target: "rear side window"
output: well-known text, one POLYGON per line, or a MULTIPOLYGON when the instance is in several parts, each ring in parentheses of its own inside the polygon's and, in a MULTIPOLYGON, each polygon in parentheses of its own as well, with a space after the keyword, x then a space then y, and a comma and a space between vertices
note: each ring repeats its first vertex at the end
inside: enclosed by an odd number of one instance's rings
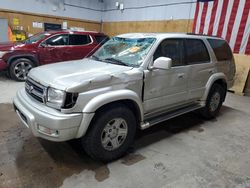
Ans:
POLYGON ((230 48, 226 41, 222 40, 212 39, 207 39, 213 50, 215 54, 217 61, 221 61, 230 60, 232 59, 232 53, 230 48))
POLYGON ((85 45, 90 43, 91 41, 90 37, 88 35, 72 34, 73 35, 69 35, 69 45, 85 45))
POLYGON ((210 62, 210 58, 206 47, 202 40, 196 39, 186 39, 186 58, 188 64, 196 64, 210 62))
POLYGON ((102 45, 103 44, 109 40, 109 37, 107 36, 103 36, 99 35, 101 36, 94 36, 97 42, 97 43, 102 45))

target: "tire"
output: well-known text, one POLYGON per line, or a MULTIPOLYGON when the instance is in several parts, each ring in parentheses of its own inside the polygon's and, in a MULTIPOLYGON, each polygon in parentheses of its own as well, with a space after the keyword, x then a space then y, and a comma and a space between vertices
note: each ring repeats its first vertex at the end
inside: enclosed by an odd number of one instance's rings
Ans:
POLYGON ((93 122, 90 125, 90 129, 87 133, 82 139, 82 144, 85 151, 90 157, 96 160, 106 162, 112 161, 119 158, 125 154, 131 144, 133 143, 136 131, 136 120, 131 110, 126 107, 122 105, 112 105, 105 108, 95 115, 93 122))
POLYGON ((213 84, 209 92, 206 103, 205 107, 200 111, 201 114, 204 118, 209 119, 215 118, 218 114, 221 108, 223 102, 225 98, 226 92, 225 88, 224 88, 220 85, 216 83, 214 84, 213 84))
POLYGON ((11 63, 9 69, 9 74, 11 78, 17 81, 25 81, 27 77, 29 71, 34 67, 34 63, 30 60, 25 58, 19 58, 17 59, 16 59, 12 62, 11 63))

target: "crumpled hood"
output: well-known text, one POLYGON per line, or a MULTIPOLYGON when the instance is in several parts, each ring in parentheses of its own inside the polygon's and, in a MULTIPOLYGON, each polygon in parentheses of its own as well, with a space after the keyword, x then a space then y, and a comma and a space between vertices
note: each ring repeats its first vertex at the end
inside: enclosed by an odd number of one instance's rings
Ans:
POLYGON ((43 85, 52 87, 63 90, 79 91, 80 90, 86 89, 86 86, 93 85, 100 86, 107 83, 107 82, 111 82, 112 79, 118 75, 130 70, 134 68, 129 67, 101 62, 90 59, 84 59, 82 60, 70 61, 59 63, 41 66, 33 69, 29 72, 29 77, 43 85))

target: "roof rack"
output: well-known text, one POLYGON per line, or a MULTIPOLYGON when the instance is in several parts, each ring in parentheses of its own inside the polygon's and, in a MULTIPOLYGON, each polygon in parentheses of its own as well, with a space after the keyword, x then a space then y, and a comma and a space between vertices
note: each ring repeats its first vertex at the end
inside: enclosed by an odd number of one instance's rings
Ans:
POLYGON ((193 33, 185 33, 188 35, 201 36, 206 36, 211 37, 222 38, 215 35, 199 34, 193 33))
POLYGON ((97 31, 84 30, 84 28, 79 28, 75 27, 73 28, 74 27, 67 29, 62 29, 57 31, 67 31, 71 32, 69 31, 74 32, 82 32, 95 33, 102 33, 97 31))

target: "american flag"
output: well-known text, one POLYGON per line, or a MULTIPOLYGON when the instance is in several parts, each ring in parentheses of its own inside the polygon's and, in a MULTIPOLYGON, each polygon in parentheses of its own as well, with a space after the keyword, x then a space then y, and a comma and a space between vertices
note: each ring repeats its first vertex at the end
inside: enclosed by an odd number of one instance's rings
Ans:
POLYGON ((195 11, 193 29, 193 33, 200 34, 214 35, 226 39, 231 47, 234 53, 250 54, 250 0, 198 0, 196 3, 196 7, 195 11))

